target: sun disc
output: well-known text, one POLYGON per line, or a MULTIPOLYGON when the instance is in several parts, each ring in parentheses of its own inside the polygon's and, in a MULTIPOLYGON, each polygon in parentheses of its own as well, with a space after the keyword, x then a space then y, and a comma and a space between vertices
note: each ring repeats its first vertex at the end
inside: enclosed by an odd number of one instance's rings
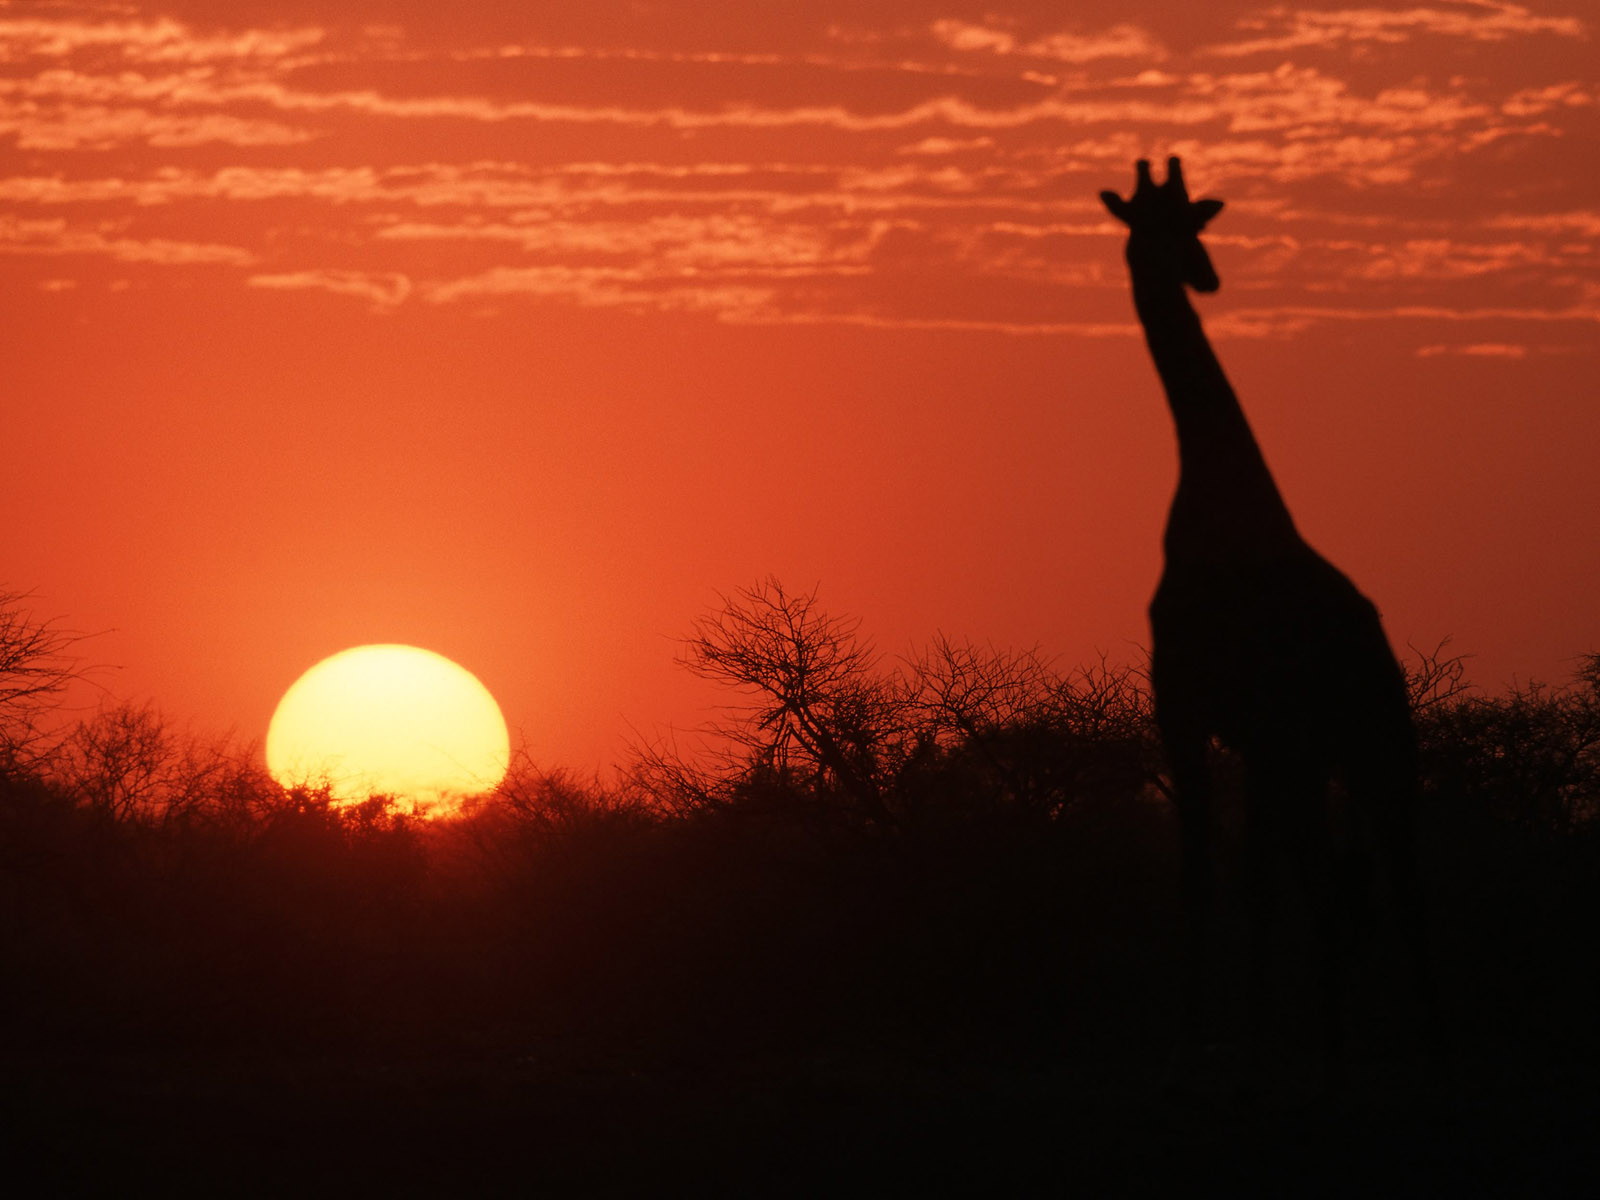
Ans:
POLYGON ((442 655, 404 644, 375 644, 349 648, 314 665, 290 687, 279 702, 268 731, 265 750, 269 772, 284 787, 327 784, 336 800, 353 801, 378 793, 410 799, 425 807, 491 790, 503 779, 509 760, 509 739, 505 721, 493 696, 474 675, 442 655))

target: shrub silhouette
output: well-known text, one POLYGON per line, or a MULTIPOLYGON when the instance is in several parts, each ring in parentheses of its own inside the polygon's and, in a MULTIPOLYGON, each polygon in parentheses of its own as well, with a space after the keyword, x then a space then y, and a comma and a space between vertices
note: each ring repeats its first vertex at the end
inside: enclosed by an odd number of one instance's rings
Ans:
MULTIPOLYGON (((1042 657, 939 638, 904 660, 885 661, 816 599, 766 584, 739 595, 691 632, 690 666, 727 680, 740 702, 700 740, 715 752, 694 758, 656 743, 608 779, 581 779, 519 758, 499 791, 446 820, 423 820, 386 796, 342 807, 324 791, 279 788, 244 746, 193 740, 141 705, 106 708, 0 773, 0 953, 17 985, 0 997, 11 1046, 220 1048, 525 1053, 532 1046, 695 1062, 853 1046, 1034 1061, 1049 1051, 1150 1063, 1165 1054, 1177 968, 1176 840, 1142 671, 1103 663, 1063 673, 1042 657)), ((1443 980, 1469 1036, 1588 1039, 1597 883, 1600 675, 1591 655, 1568 686, 1527 685, 1493 697, 1463 688, 1460 661, 1421 655, 1411 677, 1424 758, 1429 902, 1440 929, 1443 980)))
POLYGON ((81 638, 54 621, 39 618, 25 606, 30 598, 27 593, 0 588, 0 770, 16 772, 34 764, 48 739, 40 720, 55 708, 70 683, 81 676, 81 662, 72 652, 81 638))

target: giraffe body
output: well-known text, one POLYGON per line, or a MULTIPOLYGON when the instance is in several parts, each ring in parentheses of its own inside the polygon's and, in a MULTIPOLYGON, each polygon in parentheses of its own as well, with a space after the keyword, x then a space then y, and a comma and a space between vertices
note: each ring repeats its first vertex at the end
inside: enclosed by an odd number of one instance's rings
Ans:
POLYGON ((1303 542, 1297 549, 1259 560, 1168 561, 1149 611, 1152 634, 1152 674, 1161 725, 1167 741, 1217 738, 1252 763, 1277 763, 1328 780, 1379 771, 1387 758, 1397 775, 1414 770, 1411 729, 1403 676, 1391 653, 1376 608, 1334 567, 1303 542))

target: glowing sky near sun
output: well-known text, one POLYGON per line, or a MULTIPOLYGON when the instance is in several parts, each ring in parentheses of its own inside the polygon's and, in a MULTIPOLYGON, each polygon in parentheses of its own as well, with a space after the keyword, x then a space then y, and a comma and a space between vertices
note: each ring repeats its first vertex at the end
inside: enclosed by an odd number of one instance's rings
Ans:
POLYGON ((472 665, 544 759, 609 760, 629 729, 694 720, 708 698, 673 668, 673 639, 722 590, 773 572, 862 617, 890 655, 936 629, 1077 656, 1136 654, 1172 469, 1170 430, 1133 320, 1115 231, 1095 193, 1129 186, 1134 157, 1183 154, 1193 189, 1229 202, 1208 238, 1224 285, 1202 309, 1305 533, 1379 599, 1397 642, 1454 635, 1486 682, 1546 674, 1596 643, 1600 277, 1600 111, 1592 14, 1575 4, 1440 0, 1410 6, 1128 3, 1101 21, 1058 3, 836 3, 263 3, 0 4, 0 281, 7 297, 7 460, 0 576, 102 638, 92 657, 124 668, 112 685, 185 714, 257 731, 298 665, 362 641, 417 641, 472 665))

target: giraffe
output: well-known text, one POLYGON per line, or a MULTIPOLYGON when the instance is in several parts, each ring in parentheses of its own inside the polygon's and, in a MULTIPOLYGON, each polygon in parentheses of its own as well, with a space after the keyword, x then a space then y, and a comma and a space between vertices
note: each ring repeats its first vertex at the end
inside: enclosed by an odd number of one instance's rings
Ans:
POLYGON ((1224 207, 1219 200, 1189 198, 1178 157, 1172 157, 1164 185, 1154 183, 1148 161, 1138 161, 1132 197, 1102 191, 1104 206, 1129 229, 1126 250, 1135 307, 1175 423, 1180 473, 1164 534, 1164 568, 1150 608, 1152 689, 1177 807, 1186 949, 1180 1060, 1200 1043, 1206 931, 1212 911, 1210 744, 1214 738, 1237 754, 1245 769, 1246 885, 1256 942, 1250 991, 1252 1008, 1262 1004, 1262 945, 1276 865, 1285 855, 1298 869, 1318 946, 1323 1071, 1336 1084, 1343 1044, 1342 971, 1351 914, 1360 911, 1367 846, 1381 853, 1424 1010, 1432 1008, 1416 880, 1417 747, 1404 677, 1372 602, 1301 537, 1185 289, 1214 293, 1220 282, 1198 234, 1224 207))

